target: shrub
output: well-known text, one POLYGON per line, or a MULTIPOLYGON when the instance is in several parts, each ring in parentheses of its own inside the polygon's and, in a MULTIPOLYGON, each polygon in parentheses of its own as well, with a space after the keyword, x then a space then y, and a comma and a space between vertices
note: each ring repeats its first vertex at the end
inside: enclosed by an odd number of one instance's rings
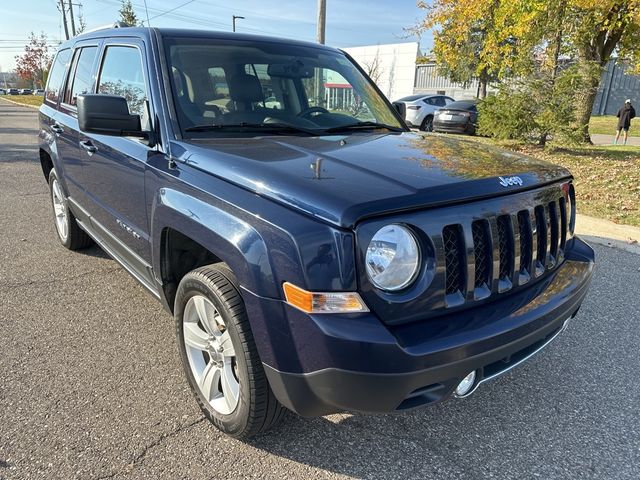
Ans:
POLYGON ((559 73, 557 77, 538 72, 500 86, 496 95, 488 97, 479 104, 479 126, 478 130, 480 134, 502 139, 536 140, 543 145, 549 137, 560 138, 571 143, 577 139, 577 133, 574 126, 575 122, 574 91, 579 80, 576 71, 572 66, 559 73))

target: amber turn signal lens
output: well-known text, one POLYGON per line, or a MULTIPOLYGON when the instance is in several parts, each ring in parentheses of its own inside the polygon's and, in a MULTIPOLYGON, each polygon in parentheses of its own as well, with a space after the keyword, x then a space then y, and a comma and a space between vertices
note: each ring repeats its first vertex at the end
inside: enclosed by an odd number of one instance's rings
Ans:
POLYGON ((298 287, 291 283, 285 282, 283 286, 286 302, 291 305, 307 313, 356 313, 369 311, 359 294, 355 292, 310 292, 298 287))

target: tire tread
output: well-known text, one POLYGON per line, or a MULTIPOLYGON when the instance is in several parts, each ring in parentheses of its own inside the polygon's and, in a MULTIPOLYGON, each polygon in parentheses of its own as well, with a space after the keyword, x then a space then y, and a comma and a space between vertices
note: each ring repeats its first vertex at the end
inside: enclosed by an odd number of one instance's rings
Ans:
MULTIPOLYGON (((230 318, 235 324, 245 355, 250 388, 249 397, 249 416, 244 429, 240 432, 234 432, 229 434, 237 438, 249 438, 265 431, 272 427, 282 419, 285 408, 277 401, 270 388, 259 357, 244 304, 235 277, 230 269, 225 264, 214 264, 197 268, 184 276, 196 279, 208 286, 214 291, 222 302, 230 318)), ((223 424, 215 417, 208 414, 207 406, 203 404, 197 392, 193 391, 201 408, 212 422, 224 431, 223 424)), ((176 321, 176 329, 182 328, 176 321)))

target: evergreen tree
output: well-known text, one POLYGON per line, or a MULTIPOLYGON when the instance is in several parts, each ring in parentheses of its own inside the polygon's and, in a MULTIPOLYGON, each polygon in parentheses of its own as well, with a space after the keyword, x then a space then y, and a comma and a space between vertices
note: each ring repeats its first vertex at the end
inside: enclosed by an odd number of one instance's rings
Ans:
POLYGON ((139 23, 138 18, 133 8, 132 4, 130 0, 122 0, 121 7, 119 11, 120 17, 120 22, 122 22, 128 26, 137 26, 139 23))

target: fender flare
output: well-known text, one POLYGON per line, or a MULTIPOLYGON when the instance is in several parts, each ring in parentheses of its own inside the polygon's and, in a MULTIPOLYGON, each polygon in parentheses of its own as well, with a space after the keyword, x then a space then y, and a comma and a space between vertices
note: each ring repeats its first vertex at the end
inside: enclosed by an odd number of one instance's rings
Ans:
MULTIPOLYGON (((259 232, 250 224, 215 206, 176 190, 168 188, 161 188, 156 195, 152 211, 152 224, 151 228, 153 268, 158 278, 161 271, 162 243, 163 233, 166 228, 171 228, 183 234, 201 245, 227 264, 234 273, 240 285, 255 294, 263 297, 276 298, 280 297, 275 285, 273 272, 266 243, 259 232)), ((163 279, 157 278, 161 283, 163 279)))

